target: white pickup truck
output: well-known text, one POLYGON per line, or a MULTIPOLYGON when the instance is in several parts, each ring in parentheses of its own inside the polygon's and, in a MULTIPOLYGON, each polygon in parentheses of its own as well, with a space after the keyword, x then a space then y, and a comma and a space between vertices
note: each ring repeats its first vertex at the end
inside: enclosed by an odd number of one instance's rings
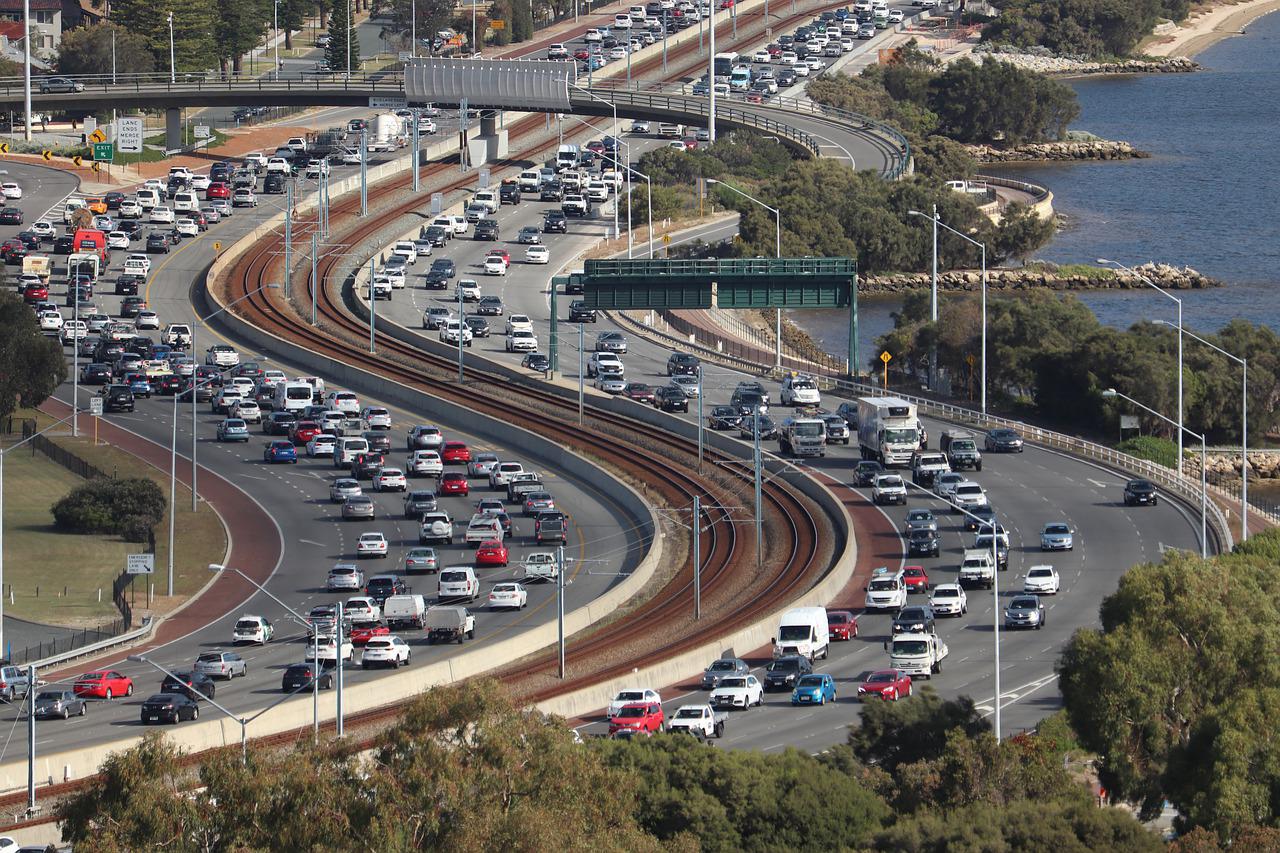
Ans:
POLYGON ((705 739, 722 737, 727 716, 726 712, 714 710, 710 705, 704 704, 682 705, 668 721, 668 731, 689 733, 705 739))
POLYGON ((527 555, 523 561, 524 579, 529 582, 540 581, 556 581, 558 577, 558 566, 555 554, 551 552, 535 552, 527 555))
POLYGON ((959 581, 962 586, 981 586, 990 590, 994 586, 995 570, 989 549, 966 549, 959 570, 959 581))
POLYGON ((890 656, 891 666, 914 676, 921 676, 930 679, 933 674, 942 673, 942 660, 949 655, 949 648, 935 633, 904 633, 896 636, 886 643, 890 656))

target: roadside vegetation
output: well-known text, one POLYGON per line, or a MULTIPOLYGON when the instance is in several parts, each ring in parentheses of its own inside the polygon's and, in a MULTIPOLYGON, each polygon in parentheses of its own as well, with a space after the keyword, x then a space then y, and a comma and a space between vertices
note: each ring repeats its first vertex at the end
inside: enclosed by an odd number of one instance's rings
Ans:
MULTIPOLYGON (((1173 438, 1166 424, 1100 394, 1113 387, 1160 412, 1175 412, 1177 388, 1177 331, 1167 326, 1141 322, 1124 331, 1106 326, 1074 295, 1035 290, 1014 297, 990 296, 988 302, 988 396, 990 404, 1011 413, 1098 435, 1117 436, 1119 414, 1139 415, 1144 433, 1173 438)), ((929 321, 929 293, 908 293, 892 330, 877 341, 876 353, 886 350, 892 354, 891 373, 916 380, 926 375, 930 352, 936 343, 939 364, 954 377, 956 387, 977 388, 974 371, 981 369, 981 308, 977 293, 942 298, 937 325, 929 321)), ((1184 402, 1186 423, 1205 433, 1211 444, 1235 444, 1240 438, 1240 368, 1219 354, 1187 339, 1184 348, 1184 402)), ((1249 433, 1256 438, 1280 426, 1280 339, 1271 328, 1237 318, 1214 334, 1195 329, 1201 336, 1249 361, 1249 433)), ((1167 464, 1151 445, 1148 457, 1167 464)), ((869 366, 880 371, 878 359, 869 366)))
POLYGON ((991 5, 1000 13, 983 31, 983 41, 1011 44, 1020 47, 1043 46, 1060 55, 1081 55, 1096 58, 1127 57, 1141 40, 1152 32, 1160 20, 1181 21, 1187 17, 1191 6, 1190 0, 1126 0, 1122 3, 1111 0, 991 0, 991 5))

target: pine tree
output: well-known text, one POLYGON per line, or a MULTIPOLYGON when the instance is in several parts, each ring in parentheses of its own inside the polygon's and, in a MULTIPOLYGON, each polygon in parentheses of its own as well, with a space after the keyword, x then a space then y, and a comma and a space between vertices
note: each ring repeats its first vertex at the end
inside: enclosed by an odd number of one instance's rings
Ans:
POLYGON ((326 58, 331 69, 336 72, 344 72, 349 68, 354 71, 360 68, 360 57, 354 17, 354 0, 331 0, 329 11, 329 25, 327 31, 331 40, 326 50, 326 58))
POLYGON ((166 0, 163 5, 145 0, 117 0, 112 5, 112 20, 145 38, 158 70, 167 70, 170 66, 170 49, 168 13, 173 12, 173 51, 174 65, 177 72, 201 72, 217 67, 218 51, 214 38, 217 14, 215 5, 201 0, 166 0))

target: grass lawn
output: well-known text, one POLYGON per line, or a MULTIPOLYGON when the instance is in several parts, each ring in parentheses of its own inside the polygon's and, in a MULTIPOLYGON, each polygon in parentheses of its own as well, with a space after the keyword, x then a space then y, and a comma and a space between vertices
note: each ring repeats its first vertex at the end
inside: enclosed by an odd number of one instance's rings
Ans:
MULTIPOLYGON (((220 518, 207 504, 200 503, 194 516, 190 510, 190 490, 178 482, 176 500, 178 512, 175 525, 174 597, 167 597, 168 515, 156 527, 156 574, 149 579, 155 585, 154 612, 165 613, 177 607, 205 585, 211 576, 206 566, 224 560, 227 545, 226 534, 220 518)), ((5 545, 6 561, 5 581, 14 586, 15 600, 12 613, 44 621, 73 624, 62 618, 51 619, 22 609, 20 579, 32 588, 37 577, 50 577, 51 573, 76 571, 70 561, 60 561, 58 566, 17 565, 9 519, 25 504, 44 515, 46 525, 51 524, 49 506, 77 483, 76 477, 38 454, 36 459, 47 464, 66 477, 52 497, 29 498, 9 485, 10 470, 6 463, 5 509, 6 527, 5 545)), ((169 489, 169 472, 147 465, 120 449, 100 442, 94 447, 92 418, 81 417, 81 438, 55 430, 51 440, 73 452, 109 475, 149 477, 159 484, 167 500, 169 489)), ((109 602, 110 581, 124 569, 124 553, 145 551, 142 543, 117 543, 118 551, 112 553, 104 585, 108 617, 116 612, 109 602)), ((139 577, 136 614, 144 608, 144 581, 139 577)), ((72 540, 99 538, 50 533, 54 537, 72 540)), ((40 429, 53 420, 37 412, 40 429)), ((33 412, 25 410, 14 413, 18 417, 31 417, 33 412)), ((22 454, 17 452, 6 457, 7 463, 22 454)), ((57 617, 62 613, 56 608, 47 608, 57 617)), ((95 605, 98 582, 92 585, 95 605)))

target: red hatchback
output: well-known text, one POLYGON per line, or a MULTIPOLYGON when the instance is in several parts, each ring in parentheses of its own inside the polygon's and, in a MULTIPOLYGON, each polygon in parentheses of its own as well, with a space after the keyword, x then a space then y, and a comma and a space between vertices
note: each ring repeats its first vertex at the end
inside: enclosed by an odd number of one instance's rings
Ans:
POLYGON ((827 618, 829 629, 829 638, 833 640, 842 640, 847 641, 858 636, 858 625, 857 618, 852 612, 843 610, 827 610, 827 618))
POLYGON ((102 670, 87 673, 77 678, 73 685, 73 690, 76 696, 110 700, 115 697, 132 696, 134 691, 133 683, 130 677, 114 671, 102 670))
POLYGON ((444 443, 441 453, 442 462, 445 464, 468 464, 471 460, 471 453, 467 445, 462 442, 452 441, 448 441, 444 443))
POLYGON ((481 543, 475 553, 475 565, 489 567, 507 567, 509 560, 509 553, 507 548, 501 541, 492 540, 481 543))
POLYGON ((379 622, 354 623, 350 630, 350 641, 357 646, 363 645, 373 638, 390 635, 390 629, 386 625, 379 622))
POLYGON ((439 493, 442 495, 456 495, 465 496, 469 495, 469 482, 465 474, 456 472, 443 474, 439 482, 439 493))
POLYGON ((295 445, 305 445, 312 439, 322 431, 321 426, 317 423, 313 421, 297 421, 290 431, 290 438, 295 445))
POLYGON ((206 200, 225 199, 231 199, 231 191, 227 184, 219 182, 215 182, 210 184, 206 191, 206 200))
POLYGON ((858 695, 860 702, 874 696, 887 701, 895 701, 900 698, 910 697, 912 690, 912 681, 910 676, 901 670, 893 669, 873 671, 858 688, 858 695))
POLYGON ((904 583, 908 593, 923 593, 928 591, 931 586, 926 570, 921 566, 906 566, 904 569, 904 583))
POLYGON ((662 730, 665 719, 662 704, 654 703, 630 703, 623 706, 616 715, 609 720, 609 734, 613 735, 616 731, 627 729, 650 733, 662 730))

